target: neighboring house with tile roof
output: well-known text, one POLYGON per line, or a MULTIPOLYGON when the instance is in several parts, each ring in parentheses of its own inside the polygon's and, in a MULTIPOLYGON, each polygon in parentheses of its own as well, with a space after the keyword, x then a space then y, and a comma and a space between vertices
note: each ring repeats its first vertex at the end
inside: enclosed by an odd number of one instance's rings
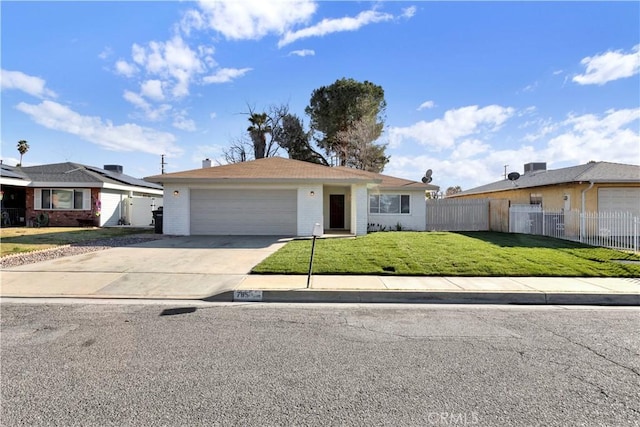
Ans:
POLYGON ((201 169, 159 175, 144 178, 152 182, 162 183, 164 188, 163 227, 164 234, 189 235, 269 235, 310 236, 316 223, 321 224, 326 231, 345 231, 355 235, 365 235, 370 224, 394 229, 399 223, 403 229, 424 230, 426 226, 425 191, 438 191, 438 186, 344 167, 332 167, 278 157, 272 157, 252 161, 212 167, 206 159, 201 169))
POLYGON ((2 188, 2 209, 10 219, 10 225, 30 225, 34 223, 46 222, 51 226, 77 226, 83 224, 101 226, 109 226, 127 224, 138 226, 149 226, 153 220, 152 209, 162 205, 162 187, 157 184, 132 177, 123 173, 122 167, 118 165, 107 165, 101 168, 69 162, 62 163, 23 167, 13 167, 0 164, 0 184, 2 188))
POLYGON ((581 212, 630 212, 636 216, 640 216, 640 166, 605 162, 591 162, 581 165, 552 170, 546 170, 546 163, 529 163, 524 166, 524 173, 516 180, 512 181, 505 179, 464 191, 448 197, 458 199, 483 198, 494 199, 507 199, 511 205, 520 204, 540 204, 546 211, 563 210, 577 210, 581 212))

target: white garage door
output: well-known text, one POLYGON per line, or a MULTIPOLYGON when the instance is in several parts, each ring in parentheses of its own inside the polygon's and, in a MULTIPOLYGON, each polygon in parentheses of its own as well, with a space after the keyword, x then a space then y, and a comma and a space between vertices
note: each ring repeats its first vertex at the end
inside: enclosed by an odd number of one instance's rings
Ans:
POLYGON ((283 235, 292 236, 297 234, 297 190, 191 190, 190 195, 191 202, 190 227, 192 235, 283 235))
POLYGON ((601 212, 630 212, 636 216, 640 216, 640 188, 600 188, 598 191, 598 210, 601 212))

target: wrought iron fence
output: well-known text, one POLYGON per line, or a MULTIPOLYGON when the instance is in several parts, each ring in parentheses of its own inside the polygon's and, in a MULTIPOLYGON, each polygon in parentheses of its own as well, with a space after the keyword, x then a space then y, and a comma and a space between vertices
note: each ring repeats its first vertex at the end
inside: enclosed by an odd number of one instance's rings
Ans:
POLYGON ((1 222, 2 226, 8 226, 25 225, 26 221, 25 216, 27 211, 23 208, 3 208, 1 214, 1 222))

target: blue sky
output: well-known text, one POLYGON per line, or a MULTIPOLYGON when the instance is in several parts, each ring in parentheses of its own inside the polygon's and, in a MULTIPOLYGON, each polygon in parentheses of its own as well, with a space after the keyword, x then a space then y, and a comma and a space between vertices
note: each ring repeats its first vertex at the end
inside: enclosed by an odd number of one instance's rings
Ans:
POLYGON ((580 164, 591 160, 640 164, 640 2, 350 2, 245 0, 208 2, 1 2, 1 157, 6 164, 18 163, 17 140, 26 139, 31 146, 23 161, 25 165, 70 161, 92 165, 122 164, 127 174, 142 177, 160 173, 160 154, 166 154, 167 172, 199 168, 204 157, 222 161, 222 150, 246 132, 248 107, 260 111, 284 102, 309 125, 304 110, 314 89, 344 77, 370 81, 384 87, 387 104, 385 132, 379 141, 387 143, 391 160, 383 173, 419 181, 426 169, 433 169, 434 185, 468 188, 501 179, 505 170, 522 172, 523 163, 544 161, 552 169, 580 164))

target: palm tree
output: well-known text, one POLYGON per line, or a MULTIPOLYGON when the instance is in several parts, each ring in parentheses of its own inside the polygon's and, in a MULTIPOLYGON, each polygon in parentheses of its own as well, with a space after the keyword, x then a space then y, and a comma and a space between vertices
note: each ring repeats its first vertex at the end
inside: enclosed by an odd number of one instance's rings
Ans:
POLYGON ((249 120, 251 124, 246 131, 248 131, 254 146, 254 155, 255 159, 264 158, 266 153, 266 134, 272 132, 272 129, 269 123, 269 119, 267 113, 251 113, 249 120))
POLYGON ((23 155, 26 154, 29 149, 28 141, 24 140, 19 140, 17 144, 17 148, 20 154, 20 161, 18 165, 16 166, 22 166, 22 163, 23 155))

